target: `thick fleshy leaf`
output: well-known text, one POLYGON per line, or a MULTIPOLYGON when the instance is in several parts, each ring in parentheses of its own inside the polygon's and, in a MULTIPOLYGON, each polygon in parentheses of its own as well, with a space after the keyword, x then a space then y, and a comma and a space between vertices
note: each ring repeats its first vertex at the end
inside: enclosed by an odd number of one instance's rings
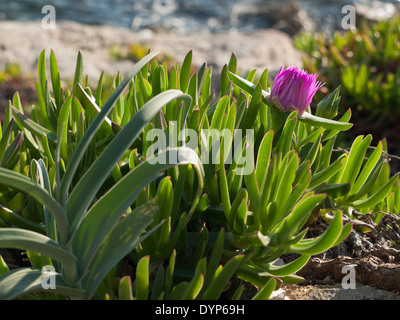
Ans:
POLYGON ((0 276, 10 271, 9 267, 8 266, 1 255, 0 256, 0 276))
POLYGON ((219 167, 220 167, 220 175, 219 184, 221 196, 221 199, 224 210, 225 215, 228 221, 232 221, 232 217, 230 216, 231 210, 231 202, 229 194, 229 188, 227 180, 225 168, 223 160, 223 155, 221 152, 221 159, 219 167))
POLYGON ((194 275, 189 283, 189 284, 182 299, 185 300, 193 300, 197 297, 201 290, 204 282, 204 276, 200 270, 201 269, 197 268, 194 275))
POLYGON ((71 183, 79 164, 85 153, 90 143, 105 119, 120 96, 133 77, 150 61, 159 53, 157 51, 148 55, 135 64, 135 65, 107 100, 103 106, 100 112, 91 123, 84 136, 79 142, 72 155, 69 161, 64 175, 62 180, 61 191, 61 195, 63 198, 62 204, 66 202, 66 196, 71 183))
POLYGON ((346 198, 345 202, 352 202, 358 200, 362 198, 372 190, 372 188, 377 180, 381 171, 383 167, 383 162, 379 162, 381 163, 377 163, 375 167, 370 174, 361 188, 359 188, 357 192, 353 193, 351 193, 351 188, 349 194, 346 198))
POLYGON ((75 69, 74 80, 73 84, 74 88, 77 83, 82 84, 83 84, 83 59, 82 54, 79 50, 77 57, 75 69))
POLYGON ((347 195, 350 190, 351 185, 348 183, 343 183, 339 184, 328 184, 323 186, 319 191, 319 192, 323 192, 333 199, 334 199, 347 195))
POLYGON ((370 196, 365 199, 355 201, 350 205, 356 209, 367 208, 371 208, 378 204, 387 196, 395 182, 398 180, 399 174, 396 174, 374 194, 370 196))
POLYGON ((309 194, 304 196, 302 200, 298 203, 285 219, 280 222, 277 226, 273 232, 277 234, 278 239, 279 243, 284 244, 302 227, 307 220, 310 215, 312 211, 327 195, 315 195, 309 194))
POLYGON ((337 246, 338 245, 348 237, 351 232, 353 228, 352 222, 350 220, 350 222, 345 224, 342 229, 342 231, 340 235, 336 241, 332 246, 333 247, 337 246))
MULTIPOLYGON (((310 134, 304 133, 306 135, 301 141, 297 143, 296 148, 296 150, 298 150, 308 143, 313 143, 323 134, 324 130, 321 126, 320 128, 319 128, 315 130, 311 133, 310 134)), ((303 123, 302 125, 303 129, 305 125, 303 123)))
POLYGON ((183 147, 166 150, 165 154, 168 159, 171 156, 178 158, 179 163, 164 163, 152 164, 152 158, 144 162, 131 171, 126 175, 107 193, 93 205, 72 237, 72 243, 73 249, 78 258, 78 271, 84 274, 89 266, 90 262, 99 248, 113 228, 118 220, 133 202, 145 186, 159 177, 162 172, 176 165, 192 164, 196 169, 198 173, 199 185, 197 196, 193 203, 192 212, 196 206, 202 189, 203 172, 200 160, 192 149, 183 147))
POLYGON ((18 161, 20 148, 21 148, 24 138, 24 133, 20 132, 11 143, 7 149, 5 150, 3 158, 0 164, 0 166, 9 169, 13 169, 18 161))
POLYGON ((186 91, 188 87, 190 75, 190 71, 192 60, 192 50, 188 52, 189 53, 185 56, 180 72, 180 88, 182 92, 186 92, 186 91))
POLYGON ((131 277, 129 276, 126 276, 122 277, 119 283, 118 290, 118 296, 120 300, 133 300, 132 287, 131 277))
POLYGON ((187 104, 191 104, 191 97, 177 90, 169 90, 153 98, 140 109, 131 120, 127 123, 95 161, 79 181, 73 190, 67 202, 67 214, 71 224, 71 231, 75 229, 80 222, 85 211, 93 200, 93 198, 109 175, 117 162, 118 162, 126 151, 136 139, 147 124, 158 112, 166 104, 177 99, 183 99, 187 104))
POLYGON ((264 136, 261 142, 258 152, 256 166, 256 170, 257 184, 262 191, 263 189, 267 175, 268 170, 271 156, 272 149, 272 145, 274 133, 273 131, 268 131, 264 136))
MULTIPOLYGON (((251 82, 238 76, 235 74, 229 71, 228 74, 229 78, 233 81, 234 84, 246 92, 250 94, 253 94, 257 86, 251 82)), ((269 100, 270 93, 266 91, 262 90, 262 102, 269 106, 273 106, 272 105, 269 100)))
POLYGON ((61 109, 62 93, 62 89, 59 71, 56 58, 53 50, 51 50, 50 57, 50 64, 51 78, 54 96, 56 102, 56 106, 61 109))
POLYGON ((58 118, 57 135, 57 145, 59 149, 60 147, 60 156, 65 160, 63 161, 67 161, 69 156, 68 151, 68 120, 71 108, 71 104, 73 99, 73 96, 69 96, 65 101, 61 107, 60 110, 58 118))
POLYGON ((2 136, 0 140, 0 163, 2 163, 6 149, 9 144, 13 127, 14 121, 14 119, 12 119, 4 129, 3 135, 2 136))
POLYGON ((342 213, 338 210, 336 210, 334 218, 328 227, 321 236, 311 239, 307 239, 301 240, 295 244, 291 245, 289 248, 291 251, 303 254, 309 255, 313 255, 321 253, 327 250, 336 244, 337 239, 341 236, 342 230, 342 213))
POLYGON ((284 125, 283 130, 279 139, 278 144, 278 152, 281 152, 284 157, 291 149, 292 145, 292 141, 294 137, 294 131, 296 126, 297 120, 296 115, 297 117, 297 111, 293 111, 293 112, 289 114, 284 125))
POLYGON ((160 224, 151 230, 144 233, 145 229, 151 223, 153 216, 157 209, 156 207, 152 207, 149 203, 145 203, 145 204, 137 208, 120 221, 108 235, 105 241, 103 242, 91 264, 90 268, 82 280, 82 284, 87 291, 86 294, 86 298, 90 299, 103 279, 115 265, 138 245, 155 230, 160 226, 160 224), (118 251, 114 249, 118 247, 118 251))
MULTIPOLYGON (((341 130, 326 130, 325 132, 322 140, 325 141, 330 139, 336 136, 340 131, 341 130)), ((342 117, 337 120, 338 122, 347 123, 348 123, 351 117, 352 113, 351 114, 351 109, 348 109, 344 114, 342 117)))
POLYGON ((214 275, 216 270, 217 269, 220 262, 224 247, 224 242, 225 230, 221 229, 219 232, 212 251, 208 264, 206 271, 206 276, 204 282, 204 288, 207 288, 212 281, 214 275))
POLYGON ((340 100, 340 91, 341 85, 334 90, 334 91, 329 94, 317 104, 316 115, 317 116, 330 119, 334 118, 337 114, 340 100))
MULTIPOLYGON (((38 176, 40 185, 51 194, 50 178, 46 169, 46 165, 42 159, 37 160, 32 160, 31 166, 37 176, 38 176)), ((47 236, 56 241, 58 239, 56 222, 54 218, 46 207, 44 209, 44 219, 46 231, 47 236)))
POLYGON ((11 300, 23 295, 33 292, 44 292, 50 293, 50 292, 78 299, 83 299, 85 293, 83 290, 71 287, 66 283, 61 275, 57 273, 50 273, 31 268, 23 268, 21 269, 15 269, 0 276, 0 296, 0 300, 11 300), (44 289, 43 284, 51 280, 47 280, 54 275, 55 289, 44 289))
POLYGON ((347 157, 347 155, 343 154, 328 167, 320 171, 312 176, 309 188, 312 189, 317 186, 325 182, 340 170, 343 168, 343 159, 347 157))
POLYGON ((361 136, 357 137, 352 146, 350 150, 349 156, 346 162, 341 178, 339 182, 342 183, 348 183, 353 184, 358 176, 360 169, 362 165, 365 154, 372 140, 372 136, 370 134, 364 138, 361 136))
POLYGON ((230 259, 224 266, 204 293, 200 297, 201 300, 214 300, 218 299, 221 294, 226 287, 229 280, 234 274, 244 259, 244 255, 239 255, 230 259))
POLYGON ((382 155, 383 151, 383 145, 381 141, 380 141, 378 145, 365 164, 358 177, 354 184, 353 184, 351 188, 350 193, 351 194, 357 193, 362 187, 365 183, 374 170, 378 162, 379 163, 383 163, 382 155))
POLYGON ((66 265, 73 265, 76 261, 76 257, 68 251, 60 247, 58 243, 43 235, 32 231, 14 228, 0 228, 0 247, 5 248, 11 248, 23 250, 28 250, 37 252, 50 257, 66 265))
POLYGON ((63 209, 57 201, 49 194, 47 190, 43 189, 39 184, 25 176, 14 171, 8 170, 0 167, 0 183, 20 190, 25 192, 36 199, 40 203, 46 206, 49 211, 54 217, 56 221, 58 229, 60 233, 61 241, 64 242, 68 239, 68 228, 69 224, 65 213, 63 209))
POLYGON ((275 278, 271 278, 259 291, 252 299, 253 300, 268 300, 272 293, 275 289, 276 285, 276 280, 275 278))
POLYGON ((57 137, 55 133, 45 128, 28 118, 24 115, 17 109, 14 107, 12 107, 12 110, 15 117, 17 123, 23 127, 21 128, 25 128, 28 130, 32 133, 40 137, 43 135, 46 135, 48 140, 54 143, 56 143, 57 139, 57 137))
POLYGON ((9 209, 0 205, 0 219, 8 223, 12 226, 14 226, 36 232, 42 234, 46 234, 46 231, 44 226, 34 222, 32 220, 28 219, 17 213, 16 213, 9 209))
POLYGON ((312 115, 306 112, 302 113, 304 114, 297 116, 300 121, 316 127, 323 127, 324 129, 331 130, 345 131, 350 129, 353 125, 354 124, 336 121, 312 115))
POLYGON ((272 201, 277 204, 276 214, 278 219, 284 214, 284 209, 286 206, 289 198, 292 191, 292 187, 299 164, 299 159, 297 155, 294 151, 290 151, 286 156, 284 160, 284 167, 281 175, 278 180, 274 190, 273 195, 272 201))
MULTIPOLYGON (((91 116, 94 117, 101 112, 101 108, 97 105, 95 101, 95 97, 90 97, 88 94, 82 87, 78 82, 75 87, 75 91, 74 91, 76 96, 79 100, 85 110, 85 114, 87 114, 87 116, 91 116)), ((105 117, 104 121, 101 127, 105 130, 105 133, 109 135, 113 135, 112 125, 111 120, 107 117, 105 117)))
POLYGON ((261 85, 257 85, 255 90, 254 91, 248 107, 246 111, 243 119, 240 126, 240 129, 244 130, 253 128, 260 107, 262 96, 262 89, 261 85))
POLYGON ((306 166, 306 168, 305 175, 301 178, 299 183, 295 186, 291 194, 290 195, 284 210, 284 212, 289 212, 302 198, 308 188, 309 185, 311 180, 311 170, 309 166, 306 166))
POLYGON ((148 299, 149 287, 149 256, 145 256, 138 262, 136 270, 136 277, 135 281, 136 287, 136 299, 139 300, 146 300, 148 299))
POLYGON ((272 264, 263 264, 262 266, 265 270, 265 271, 271 275, 279 277, 283 276, 287 276, 295 273, 301 269, 308 261, 310 257, 310 255, 301 255, 300 257, 291 262, 284 265, 279 266, 272 264))

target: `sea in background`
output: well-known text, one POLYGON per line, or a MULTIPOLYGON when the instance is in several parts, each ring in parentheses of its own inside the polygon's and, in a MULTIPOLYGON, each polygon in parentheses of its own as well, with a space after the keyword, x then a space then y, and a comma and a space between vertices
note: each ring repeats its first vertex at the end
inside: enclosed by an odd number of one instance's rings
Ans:
MULTIPOLYGON (((221 32, 251 32, 258 29, 276 27, 276 22, 273 18, 274 12, 278 7, 294 1, 286 0, 164 0, 28 0, 0 0, 0 20, 17 20, 22 21, 42 19, 46 13, 42 13, 42 6, 47 5, 52 5, 56 8, 56 20, 71 20, 81 23, 95 25, 107 25, 130 28, 136 31, 150 30, 155 31, 167 31, 179 34, 190 34, 202 32, 210 33, 221 32)), ((299 0, 294 2, 298 7, 301 19, 312 22, 311 31, 331 32, 340 28, 341 17, 343 17, 342 8, 346 5, 361 4, 378 14, 385 14, 388 4, 398 4, 399 0, 376 1, 372 0, 299 0)))

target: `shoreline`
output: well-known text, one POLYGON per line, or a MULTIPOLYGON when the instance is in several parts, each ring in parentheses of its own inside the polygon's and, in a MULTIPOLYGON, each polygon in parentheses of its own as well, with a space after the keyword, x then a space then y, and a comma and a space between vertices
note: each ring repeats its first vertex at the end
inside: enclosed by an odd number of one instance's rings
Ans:
POLYGON ((80 50, 83 56, 84 71, 91 81, 97 81, 101 71, 113 75, 120 71, 123 75, 135 64, 129 60, 118 60, 111 57, 109 51, 110 47, 114 45, 123 47, 133 43, 137 43, 172 56, 175 62, 180 63, 189 51, 193 49, 193 64, 198 67, 206 61, 209 66, 213 66, 214 72, 219 72, 228 61, 233 51, 238 56, 238 68, 242 73, 256 68, 260 73, 266 68, 272 71, 278 70, 281 65, 291 65, 302 66, 301 55, 293 46, 293 41, 288 34, 274 29, 261 29, 248 34, 236 33, 177 35, 172 33, 136 32, 130 29, 120 27, 87 25, 71 21, 58 21, 55 29, 43 29, 40 20, 27 22, 13 21, 0 21, 0 71, 9 63, 16 62, 20 65, 22 74, 32 74, 36 77, 38 56, 42 50, 46 49, 46 60, 53 48, 59 66, 61 79, 72 79, 75 69, 76 56, 80 50))

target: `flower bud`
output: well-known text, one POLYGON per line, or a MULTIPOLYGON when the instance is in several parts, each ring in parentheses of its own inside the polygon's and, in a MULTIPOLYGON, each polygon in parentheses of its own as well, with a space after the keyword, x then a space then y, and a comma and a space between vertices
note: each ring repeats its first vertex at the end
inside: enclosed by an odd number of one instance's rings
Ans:
POLYGON ((283 111, 298 110, 299 115, 303 114, 306 111, 318 89, 322 87, 323 83, 317 81, 317 74, 308 74, 307 72, 296 67, 289 66, 285 71, 283 65, 274 80, 271 91, 270 99, 272 103, 274 103, 283 111))

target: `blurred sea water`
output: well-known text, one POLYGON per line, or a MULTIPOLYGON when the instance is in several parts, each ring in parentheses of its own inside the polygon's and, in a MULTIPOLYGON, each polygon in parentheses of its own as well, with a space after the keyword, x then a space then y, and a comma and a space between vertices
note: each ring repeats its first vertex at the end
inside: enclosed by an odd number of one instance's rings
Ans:
MULTIPOLYGON (((71 20, 85 24, 98 25, 108 25, 131 28, 136 31, 147 30, 158 30, 169 31, 181 34, 187 34, 203 32, 227 32, 231 31, 250 32, 257 29, 273 27, 273 22, 269 17, 274 14, 275 6, 293 2, 289 0, 139 0, 18 0, 11 1, 7 0, 0 0, 0 20, 39 20, 43 18, 42 7, 46 5, 52 5, 56 8, 56 20, 71 20)), ((345 5, 360 3, 376 11, 376 4, 384 5, 390 3, 399 3, 400 0, 386 0, 382 1, 366 0, 298 0, 301 14, 300 18, 308 19, 318 31, 332 31, 339 28, 341 19, 344 15, 341 8, 345 5)))

